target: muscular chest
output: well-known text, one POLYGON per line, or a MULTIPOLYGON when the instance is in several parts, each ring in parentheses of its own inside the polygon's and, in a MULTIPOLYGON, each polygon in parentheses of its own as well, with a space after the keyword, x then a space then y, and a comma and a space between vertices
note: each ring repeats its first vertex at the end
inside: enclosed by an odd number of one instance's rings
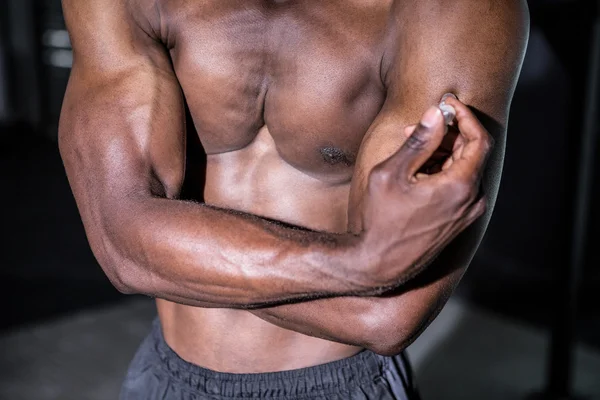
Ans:
POLYGON ((381 79, 381 62, 388 13, 384 2, 318 1, 276 1, 258 0, 236 1, 211 0, 206 1, 174 0, 163 2, 163 36, 169 47, 175 71, 182 87, 200 138, 208 154, 236 151, 251 144, 262 127, 268 128, 278 153, 285 161, 299 169, 315 173, 351 169, 363 137, 381 107, 385 95, 381 79))

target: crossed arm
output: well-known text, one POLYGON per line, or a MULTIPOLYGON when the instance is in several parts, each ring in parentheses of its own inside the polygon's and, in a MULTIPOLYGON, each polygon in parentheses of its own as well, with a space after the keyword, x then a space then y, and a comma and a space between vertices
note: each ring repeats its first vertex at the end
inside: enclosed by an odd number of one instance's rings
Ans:
POLYGON ((352 185, 349 214, 349 230, 359 232, 362 228, 360 210, 370 171, 399 148, 406 141, 405 127, 418 121, 423 110, 439 101, 443 93, 452 92, 469 105, 495 140, 495 145, 484 173, 483 190, 487 198, 487 212, 447 246, 420 276, 385 296, 371 297, 339 297, 252 311, 258 316, 276 325, 310 335, 361 346, 383 354, 396 354, 417 338, 442 309, 467 268, 484 234, 492 214, 499 187, 504 154, 509 109, 522 62, 529 32, 528 8, 524 1, 456 1, 442 9, 442 2, 421 2, 403 2, 404 10, 398 10, 396 52, 390 62, 387 78, 388 98, 380 114, 369 129, 362 145, 352 185))
POLYGON ((384 59, 385 82, 388 92, 386 103, 364 139, 352 184, 348 234, 330 234, 290 229, 256 217, 176 200, 183 178, 184 137, 183 98, 165 52, 128 14, 123 0, 105 0, 94 2, 63 1, 76 58, 61 118, 60 137, 61 152, 92 249, 109 278, 121 291, 142 293, 200 307, 254 308, 253 313, 278 325, 307 334, 370 348, 382 354, 397 352, 410 342, 441 309, 469 262, 487 225, 499 182, 507 113, 527 38, 526 4, 517 0, 503 2, 464 0, 456 1, 452 10, 432 7, 437 1, 397 3, 393 45, 384 59), (487 172, 488 215, 452 242, 429 268, 412 279, 417 255, 396 260, 397 272, 383 277, 374 273, 383 267, 374 265, 374 254, 366 247, 363 204, 372 168, 395 153, 406 137, 405 126, 418 121, 421 113, 449 90, 490 118, 486 126, 498 142, 487 172), (272 306, 286 301, 304 302, 272 306))

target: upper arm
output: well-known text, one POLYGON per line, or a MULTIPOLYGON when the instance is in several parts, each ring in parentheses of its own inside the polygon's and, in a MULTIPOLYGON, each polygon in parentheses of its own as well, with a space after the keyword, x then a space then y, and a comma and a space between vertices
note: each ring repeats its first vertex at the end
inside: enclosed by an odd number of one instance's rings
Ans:
POLYGON ((509 108, 523 58, 528 36, 528 12, 525 0, 496 1, 492 0, 438 0, 416 1, 395 1, 388 29, 388 40, 382 63, 383 78, 387 91, 386 100, 381 111, 365 136, 359 154, 352 184, 349 215, 350 230, 360 231, 360 201, 363 195, 371 169, 399 149, 405 140, 404 127, 418 122, 423 112, 429 107, 438 103, 444 93, 451 92, 457 95, 460 100, 474 109, 496 142, 495 153, 488 164, 486 190, 491 210, 498 188, 509 108))
POLYGON ((349 213, 350 229, 359 232, 361 228, 360 203, 372 168, 398 150, 405 140, 404 128, 419 121, 422 113, 429 107, 438 103, 445 92, 453 92, 464 103, 471 107, 494 139, 496 144, 489 159, 482 184, 488 203, 486 214, 450 243, 426 270, 397 292, 371 302, 371 308, 365 315, 376 334, 372 335, 385 353, 394 354, 403 349, 422 332, 439 312, 450 296, 473 256, 480 242, 489 221, 498 190, 503 160, 509 109, 523 59, 529 31, 528 9, 525 0, 415 0, 396 2, 389 46, 383 61, 385 82, 388 92, 383 108, 367 133, 361 147, 352 184, 349 213))
POLYGON ((152 32, 132 18, 130 0, 97 0, 91 1, 63 0, 63 8, 74 51, 74 62, 63 105, 59 130, 59 146, 68 177, 93 249, 97 252, 103 245, 102 232, 114 228, 109 221, 116 221, 127 206, 125 200, 133 194, 171 196, 176 196, 183 180, 184 166, 184 107, 181 91, 171 67, 167 52, 159 42, 152 37, 152 32))

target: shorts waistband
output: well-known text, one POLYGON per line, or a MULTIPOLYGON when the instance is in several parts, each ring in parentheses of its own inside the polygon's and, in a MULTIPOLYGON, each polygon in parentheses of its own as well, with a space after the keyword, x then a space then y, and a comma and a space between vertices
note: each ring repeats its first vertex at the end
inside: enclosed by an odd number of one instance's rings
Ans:
POLYGON ((369 351, 363 351, 351 357, 337 361, 311 367, 293 370, 277 372, 244 374, 223 373, 210 370, 190 363, 182 359, 169 347, 164 338, 158 319, 153 322, 152 336, 155 348, 162 365, 171 376, 183 383, 194 391, 221 397, 249 397, 253 398, 265 396, 274 397, 284 396, 325 395, 330 392, 338 393, 346 387, 372 383, 381 377, 385 368, 383 358, 369 351))

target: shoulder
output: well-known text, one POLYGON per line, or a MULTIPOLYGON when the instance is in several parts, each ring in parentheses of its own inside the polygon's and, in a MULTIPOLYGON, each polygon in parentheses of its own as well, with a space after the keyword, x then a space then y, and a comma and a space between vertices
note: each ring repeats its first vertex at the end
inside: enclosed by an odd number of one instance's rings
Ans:
POLYGON ((160 30, 159 4, 160 0, 96 0, 92 1, 70 0, 62 0, 62 8, 69 31, 77 34, 85 32, 94 33, 98 35, 105 35, 111 31, 121 34, 125 32, 135 35, 137 31, 141 31, 150 36, 156 36, 160 30))
POLYGON ((74 49, 74 69, 78 70, 82 67, 89 71, 96 71, 98 74, 103 71, 126 70, 135 65, 146 64, 149 59, 153 60, 163 58, 163 48, 160 42, 160 26, 156 4, 156 0, 95 0, 91 1, 71 0, 63 0, 63 12, 67 28, 74 49))

